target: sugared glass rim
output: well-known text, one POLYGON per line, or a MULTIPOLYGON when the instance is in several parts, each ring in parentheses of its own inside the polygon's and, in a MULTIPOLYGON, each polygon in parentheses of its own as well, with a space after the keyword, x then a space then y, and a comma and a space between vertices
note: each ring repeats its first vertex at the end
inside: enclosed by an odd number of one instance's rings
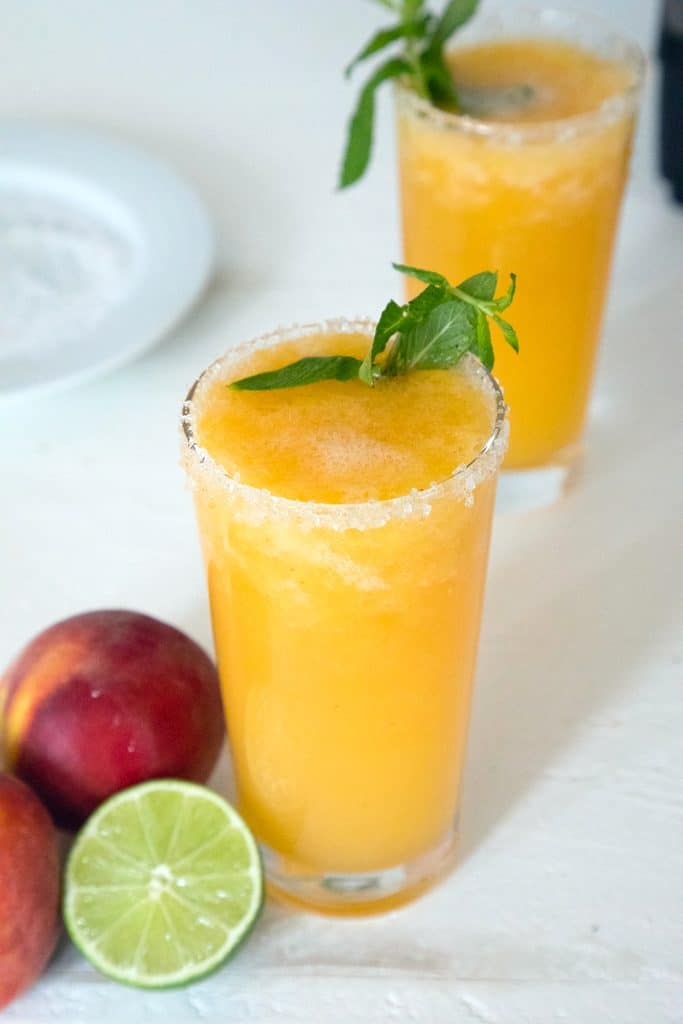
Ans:
POLYGON ((631 72, 630 81, 624 89, 602 101, 595 109, 579 114, 539 122, 489 121, 468 115, 444 111, 419 95, 404 81, 396 80, 394 87, 399 109, 428 122, 434 129, 462 133, 478 137, 485 141, 509 145, 527 142, 562 141, 592 132, 637 110, 647 62, 642 50, 634 41, 612 29, 609 23, 598 17, 569 9, 562 10, 553 6, 530 5, 512 7, 478 16, 457 35, 458 42, 452 49, 475 42, 492 41, 498 38, 554 38, 582 43, 588 34, 599 33, 604 45, 599 48, 585 41, 585 48, 597 53, 608 48, 615 51, 604 56, 625 64, 631 72), (529 30, 519 27, 529 22, 529 30), (568 34, 574 28, 574 38, 568 34), (568 35, 561 35, 562 27, 568 35), (513 31, 505 30, 511 24, 513 31))
POLYGON ((192 385, 183 404, 181 420, 183 465, 193 486, 206 486, 242 504, 239 513, 255 523, 271 519, 295 518, 302 526, 331 528, 335 530, 364 529, 382 526, 394 519, 405 519, 429 515, 435 500, 444 497, 453 497, 469 504, 478 485, 497 471, 507 448, 508 434, 507 408, 499 384, 474 356, 468 355, 458 365, 490 386, 496 403, 496 417, 489 437, 478 454, 469 463, 458 466, 449 477, 426 488, 391 498, 352 503, 328 503, 287 498, 245 483, 225 470, 199 443, 196 436, 195 397, 198 389, 216 379, 227 378, 231 367, 237 364, 248 352, 319 333, 365 334, 369 341, 374 335, 376 322, 369 318, 331 318, 315 323, 295 324, 279 328, 232 348, 208 366, 192 385))

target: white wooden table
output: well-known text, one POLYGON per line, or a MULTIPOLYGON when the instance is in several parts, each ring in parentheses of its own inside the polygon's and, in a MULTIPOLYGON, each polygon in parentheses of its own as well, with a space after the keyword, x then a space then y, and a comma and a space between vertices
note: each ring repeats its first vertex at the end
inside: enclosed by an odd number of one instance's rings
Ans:
MULTIPOLYGON (((683 906, 681 450, 683 314, 683 213, 666 204, 652 172, 652 79, 622 231, 583 479, 560 507, 496 521, 464 806, 462 866, 443 886, 404 910, 365 922, 329 920, 270 907, 245 950, 216 976, 188 990, 151 995, 115 986, 100 977, 65 943, 40 985, 4 1013, 8 1024, 231 1021, 270 1024, 415 1021, 426 1024, 672 1024, 683 1021, 683 906)), ((282 322, 339 313, 374 312, 397 284, 388 262, 399 254, 390 109, 383 102, 375 167, 362 187, 339 197, 333 189, 345 118, 354 92, 342 84, 340 68, 382 15, 361 0, 115 0, 0 0, 0 115, 40 116, 101 126, 167 158, 200 187, 220 228, 220 272, 200 306, 162 347, 132 366, 80 389, 0 410, 0 666, 38 629, 62 616, 100 606, 131 606, 170 620, 209 646, 208 616, 192 511, 178 463, 177 419, 182 395, 197 371, 226 346, 282 322)), ((594 0, 653 51, 655 0, 594 0)))

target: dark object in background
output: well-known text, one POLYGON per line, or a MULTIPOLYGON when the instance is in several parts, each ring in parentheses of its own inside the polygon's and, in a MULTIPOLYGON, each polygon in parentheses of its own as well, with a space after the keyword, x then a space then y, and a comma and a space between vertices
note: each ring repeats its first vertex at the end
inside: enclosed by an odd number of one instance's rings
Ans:
POLYGON ((660 170, 664 177, 671 183, 675 200, 683 204, 683 0, 665 0, 659 50, 659 56, 662 63, 662 78, 660 102, 660 170))

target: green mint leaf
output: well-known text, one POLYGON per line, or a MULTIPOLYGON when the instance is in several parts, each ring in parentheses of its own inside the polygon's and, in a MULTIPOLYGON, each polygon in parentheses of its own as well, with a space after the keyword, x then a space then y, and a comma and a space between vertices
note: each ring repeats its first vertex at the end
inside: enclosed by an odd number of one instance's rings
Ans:
POLYGON ((359 376, 361 360, 350 356, 333 356, 319 357, 313 356, 303 358, 293 363, 276 370, 261 373, 235 381, 229 385, 231 389, 242 391, 262 391, 302 386, 325 380, 349 381, 359 376))
POLYGON ((455 364, 470 347, 473 333, 473 314, 465 304, 458 299, 442 303, 431 311, 423 322, 416 324, 406 335, 401 335, 396 345, 395 365, 403 372, 416 369, 446 368, 455 364))
POLYGON ((446 277, 436 272, 397 263, 392 263, 393 268, 397 271, 407 276, 414 278, 423 282, 423 283, 436 285, 442 288, 449 288, 450 286, 446 277))
POLYGON ((430 49, 434 51, 440 51, 444 45, 455 31, 468 21, 474 13, 478 4, 478 0, 450 0, 437 22, 430 41, 430 49))
POLYGON ((391 337, 400 329, 404 316, 404 308, 391 299, 380 315, 374 337, 371 352, 373 358, 380 354, 385 348, 391 337))
MULTIPOLYGON (((423 322, 436 307, 452 300, 452 296, 446 288, 433 284, 429 284, 415 297, 407 305, 397 308, 400 312, 400 318, 396 327, 396 332, 406 336, 414 327, 423 322)), ((399 339, 394 345, 388 359, 381 368, 380 375, 392 375, 400 371, 404 343, 399 339)))
POLYGON ((515 329, 507 321, 495 314, 493 318, 495 322, 502 332, 506 342, 512 347, 515 352, 519 353, 519 343, 515 329))
POLYGON ((426 16, 419 19, 403 22, 399 25, 379 30, 349 64, 345 70, 345 76, 349 77, 356 66, 378 52, 400 39, 411 38, 424 38, 429 20, 426 16))
POLYGON ((512 303, 516 289, 516 275, 512 272, 510 276, 511 281, 506 294, 498 299, 494 303, 495 309, 499 312, 503 311, 512 303))
POLYGON ((344 156, 340 178, 339 187, 344 188, 356 182, 364 173, 369 162, 372 147, 374 118, 374 92, 387 79, 398 77, 408 72, 410 68, 407 62, 401 58, 392 58, 378 68, 363 87, 356 109, 350 121, 347 144, 344 156))
POLYGON ((348 128, 348 137, 339 182, 339 188, 345 188, 364 175, 369 164, 373 146, 373 133, 375 117, 375 89, 389 78, 397 78, 411 70, 408 62, 399 57, 393 57, 380 66, 363 87, 348 128))
POLYGON ((430 284, 410 301, 405 308, 404 331, 419 321, 424 319, 435 307, 453 298, 445 288, 435 284, 430 284))
POLYGON ((458 289, 477 299, 484 301, 490 301, 494 299, 498 277, 497 273, 489 271, 484 271, 469 278, 458 285, 458 289))
POLYGON ((459 106, 459 98, 450 71, 446 65, 441 50, 432 50, 428 48, 419 56, 422 79, 426 88, 429 99, 438 106, 457 110, 459 106))
POLYGON ((404 307, 398 305, 394 300, 390 300, 380 315, 375 332, 372 345, 361 366, 359 373, 361 380, 372 386, 373 382, 373 365, 377 356, 383 352, 392 336, 400 329, 404 318, 404 307))
POLYGON ((370 352, 369 351, 358 370, 358 376, 360 380, 368 386, 373 387, 374 385, 373 365, 370 352))
POLYGON ((494 367, 494 352, 491 339, 491 334, 487 316, 480 310, 476 310, 476 345, 472 350, 489 372, 494 367))
POLYGON ((373 368, 376 356, 382 353, 391 337, 399 330, 404 318, 404 307, 398 305, 394 300, 390 300, 380 316, 375 332, 372 345, 359 370, 359 377, 367 384, 373 387, 374 379, 373 368))
POLYGON ((382 312, 378 321, 371 349, 366 356, 359 372, 361 379, 372 386, 373 380, 373 367, 377 356, 383 352, 393 335, 399 332, 405 333, 422 320, 438 305, 448 301, 450 297, 444 288, 430 284, 405 306, 401 306, 391 299, 382 312))

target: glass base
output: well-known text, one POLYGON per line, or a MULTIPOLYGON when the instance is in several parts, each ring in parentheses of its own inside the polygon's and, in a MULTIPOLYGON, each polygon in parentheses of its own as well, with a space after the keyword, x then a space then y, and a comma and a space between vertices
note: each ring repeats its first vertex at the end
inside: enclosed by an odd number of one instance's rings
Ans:
POLYGON ((497 490, 496 511, 503 514, 523 512, 551 505, 558 501, 575 482, 580 466, 581 446, 575 445, 558 454, 552 463, 544 466, 522 469, 503 469, 500 475, 497 490))
POLYGON ((361 872, 332 872, 321 874, 307 872, 276 853, 264 844, 260 844, 269 893, 277 900, 291 906, 324 914, 341 915, 365 915, 386 912, 414 899, 433 886, 453 868, 456 859, 457 833, 455 829, 437 848, 409 863, 375 871, 361 872))

